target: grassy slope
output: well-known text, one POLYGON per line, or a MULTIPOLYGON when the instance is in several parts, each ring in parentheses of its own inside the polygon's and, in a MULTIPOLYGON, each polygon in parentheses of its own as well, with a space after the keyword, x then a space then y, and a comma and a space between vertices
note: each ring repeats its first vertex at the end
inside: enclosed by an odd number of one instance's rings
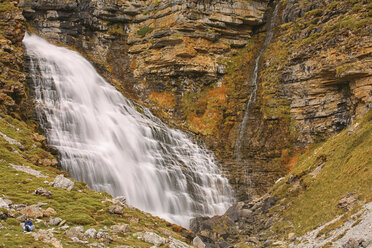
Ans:
POLYGON ((280 213, 281 220, 273 225, 273 230, 279 235, 284 237, 290 232, 294 232, 298 235, 302 235, 311 230, 333 219, 337 216, 345 214, 343 221, 353 212, 360 208, 362 204, 372 201, 372 111, 369 111, 364 118, 354 125, 358 125, 352 133, 352 127, 330 138, 325 142, 317 145, 308 153, 303 156, 290 175, 273 187, 272 191, 279 199, 280 204, 271 210, 272 213, 280 213), (358 198, 358 202, 352 211, 346 212, 337 206, 342 196, 350 192, 355 193, 358 198), (316 176, 310 175, 317 167, 322 168, 316 176), (295 178, 294 182, 287 183, 291 175, 295 178))
MULTIPOLYGON (((7 136, 20 142, 24 147, 23 151, 16 145, 10 144, 0 135, 0 196, 11 200, 15 204, 35 204, 39 202, 47 203, 43 208, 45 209, 49 207, 55 209, 57 214, 52 217, 59 217, 65 220, 70 227, 80 225, 84 226, 85 230, 89 228, 102 229, 106 226, 122 223, 129 224, 131 229, 131 233, 120 236, 111 235, 115 240, 110 246, 123 244, 141 247, 149 247, 152 245, 142 242, 131 235, 140 231, 152 231, 164 236, 172 235, 172 236, 180 239, 184 239, 181 235, 173 230, 179 231, 181 228, 166 222, 157 217, 154 217, 149 214, 136 209, 125 208, 123 216, 110 214, 108 211, 110 204, 107 202, 102 203, 106 197, 111 198, 107 193, 97 192, 88 189, 84 183, 75 183, 75 188, 71 191, 55 188, 44 183, 44 181, 53 181, 56 175, 63 173, 57 169, 49 166, 37 166, 31 163, 32 158, 36 159, 45 158, 54 158, 51 154, 42 149, 42 144, 34 140, 35 136, 30 128, 23 122, 15 119, 9 116, 0 115, 0 131, 7 136), (49 178, 38 178, 29 174, 13 169, 9 164, 24 165, 40 171, 49 178), (32 193, 39 187, 43 187, 52 192, 53 197, 50 199, 32 193)), ((7 230, 0 230, 0 247, 48 247, 48 245, 34 240, 31 235, 23 233, 18 221, 14 218, 9 218, 0 222, 7 230)), ((57 239, 62 241, 64 247, 80 247, 79 244, 73 243, 65 236, 63 230, 58 230, 54 234, 57 239)), ((42 222, 36 224, 36 229, 48 229, 43 222, 50 218, 44 217, 42 222)), ((21 214, 16 214, 16 218, 21 214)))

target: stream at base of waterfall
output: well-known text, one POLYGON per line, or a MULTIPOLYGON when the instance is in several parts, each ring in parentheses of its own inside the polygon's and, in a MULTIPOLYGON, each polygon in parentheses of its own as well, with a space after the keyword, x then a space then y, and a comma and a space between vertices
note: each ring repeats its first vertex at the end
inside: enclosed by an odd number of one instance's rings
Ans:
POLYGON ((186 227, 193 216, 210 216, 223 213, 234 201, 232 190, 226 178, 222 176, 214 158, 207 150, 193 143, 185 133, 168 127, 147 109, 142 107, 144 114, 138 112, 136 106, 102 78, 90 63, 76 52, 60 47, 54 46, 38 36, 26 34, 24 40, 35 97, 36 109, 40 123, 46 134, 49 145, 58 149, 61 168, 67 171, 71 177, 85 182, 95 190, 107 192, 115 196, 124 195, 130 205, 186 227))

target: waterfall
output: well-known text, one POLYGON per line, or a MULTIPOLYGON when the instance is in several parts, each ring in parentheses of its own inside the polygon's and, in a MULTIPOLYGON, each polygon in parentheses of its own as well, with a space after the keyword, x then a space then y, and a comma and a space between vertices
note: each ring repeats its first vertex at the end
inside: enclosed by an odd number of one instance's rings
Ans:
POLYGON ((251 80, 250 85, 253 85, 253 89, 247 102, 242 122, 240 124, 237 137, 235 144, 235 155, 238 160, 241 160, 241 144, 242 140, 246 127, 249 115, 249 108, 251 103, 256 101, 257 83, 258 74, 259 70, 259 66, 260 60, 268 45, 271 41, 273 36, 273 29, 278 11, 278 6, 279 8, 280 1, 278 1, 275 6, 268 28, 266 37, 264 42, 258 55, 255 60, 255 65, 251 80))
POLYGON ((144 107, 140 114, 134 105, 98 74, 90 63, 77 53, 65 48, 54 46, 36 35, 25 35, 24 42, 29 60, 30 73, 32 78, 38 115, 42 126, 46 133, 49 144, 58 149, 61 168, 68 171, 70 176, 86 183, 96 190, 108 192, 114 196, 125 195, 129 204, 170 221, 187 227, 190 218, 202 215, 209 216, 222 213, 233 203, 232 190, 226 178, 222 176, 213 156, 204 149, 191 142, 185 133, 169 128, 144 107))

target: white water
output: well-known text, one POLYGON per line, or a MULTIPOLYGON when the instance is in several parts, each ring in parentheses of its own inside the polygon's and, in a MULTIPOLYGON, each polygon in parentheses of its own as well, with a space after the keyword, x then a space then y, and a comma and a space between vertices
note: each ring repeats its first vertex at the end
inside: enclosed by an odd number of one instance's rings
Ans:
POLYGON ((273 29, 278 11, 278 6, 279 8, 280 1, 278 1, 273 12, 268 28, 267 33, 265 40, 257 57, 256 57, 254 70, 253 73, 250 85, 253 85, 253 89, 250 95, 248 102, 247 102, 242 122, 240 124, 237 139, 235 145, 235 155, 238 160, 242 159, 241 158, 241 144, 242 140, 246 127, 249 115, 249 108, 251 103, 256 101, 257 85, 257 81, 259 69, 259 64, 262 56, 266 49, 268 45, 271 41, 273 36, 273 29))
POLYGON ((169 128, 144 108, 144 114, 140 114, 134 105, 98 74, 90 63, 77 53, 64 48, 55 46, 36 36, 26 34, 23 41, 30 59, 30 70, 33 80, 39 118, 46 132, 49 144, 57 148, 60 155, 60 164, 73 178, 84 181, 96 190, 109 192, 114 195, 124 195, 127 199, 128 203, 138 208, 184 226, 188 226, 189 219, 195 216, 221 214, 233 203, 232 190, 226 178, 222 177, 212 155, 192 142, 184 133, 169 128))

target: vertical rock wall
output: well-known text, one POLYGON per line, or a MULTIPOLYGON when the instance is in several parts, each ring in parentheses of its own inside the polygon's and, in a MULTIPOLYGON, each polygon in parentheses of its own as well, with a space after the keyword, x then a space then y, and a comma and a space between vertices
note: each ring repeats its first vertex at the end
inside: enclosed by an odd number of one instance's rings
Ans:
POLYGON ((294 165, 307 146, 343 129, 355 119, 363 115, 371 106, 371 16, 369 0, 353 1, 314 0, 310 1, 282 1, 280 8, 280 18, 276 21, 275 36, 261 60, 257 101, 250 106, 250 115, 242 143, 242 161, 235 161, 234 148, 238 128, 252 87, 249 83, 255 59, 265 36, 265 21, 272 11, 269 1, 218 0, 202 1, 191 0, 183 1, 154 0, 150 1, 99 0, 91 1, 21 0, 20 4, 29 25, 29 30, 56 42, 77 50, 93 62, 103 76, 111 82, 128 97, 152 109, 154 113, 173 126, 192 132, 212 150, 223 163, 225 171, 240 197, 244 199, 253 194, 260 194, 294 165))

